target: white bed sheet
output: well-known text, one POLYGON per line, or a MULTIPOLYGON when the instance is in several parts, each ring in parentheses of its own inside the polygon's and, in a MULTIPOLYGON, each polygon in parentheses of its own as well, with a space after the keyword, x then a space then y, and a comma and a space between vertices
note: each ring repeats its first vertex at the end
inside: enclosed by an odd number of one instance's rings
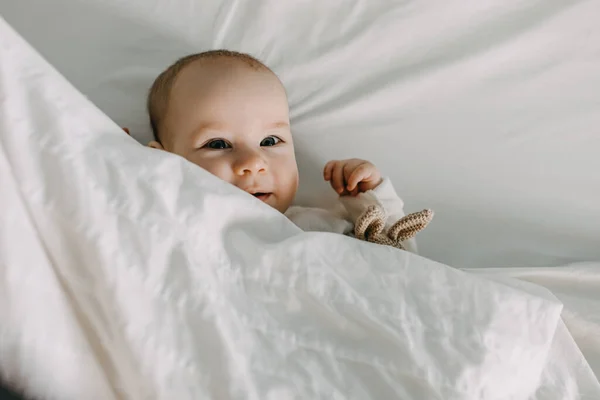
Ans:
POLYGON ((143 0, 0 0, 0 14, 90 99, 119 124, 130 128, 142 143, 150 137, 143 104, 146 91, 155 76, 174 59, 188 53, 221 46, 253 53, 275 69, 288 88, 302 179, 298 201, 304 204, 323 204, 329 189, 320 180, 320 168, 328 159, 353 156, 371 159, 390 175, 411 212, 429 206, 438 212, 434 223, 419 237, 422 254, 447 264, 465 267, 556 266, 579 261, 600 261, 600 57, 600 1, 526 0, 435 2, 375 0, 331 1, 143 0))
POLYGON ((319 398, 510 399, 598 399, 600 385, 559 316, 563 305, 543 287, 505 278, 483 279, 397 249, 360 242, 342 235, 303 233, 275 210, 173 155, 140 147, 52 70, 0 18, 0 184, 2 188, 0 226, 0 374, 41 396, 64 399, 155 398, 159 399, 238 398, 265 399, 319 398))
POLYGON ((536 284, 548 289, 563 303, 564 307, 561 315, 578 346, 597 376, 600 378, 600 263, 579 263, 560 267, 544 268, 507 268, 485 269, 468 269, 469 272, 491 277, 505 278, 509 277, 536 284))

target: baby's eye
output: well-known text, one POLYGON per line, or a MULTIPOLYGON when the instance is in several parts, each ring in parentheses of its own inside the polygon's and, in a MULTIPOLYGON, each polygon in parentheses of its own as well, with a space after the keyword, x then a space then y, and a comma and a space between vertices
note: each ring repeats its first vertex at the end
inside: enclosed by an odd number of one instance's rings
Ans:
POLYGON ((231 147, 229 143, 228 144, 225 140, 219 139, 214 139, 216 140, 212 140, 205 145, 204 147, 206 147, 210 149, 220 150, 221 149, 226 149, 231 147))
POLYGON ((263 146, 274 146, 281 142, 282 140, 279 138, 275 136, 268 136, 261 141, 260 145, 263 146))

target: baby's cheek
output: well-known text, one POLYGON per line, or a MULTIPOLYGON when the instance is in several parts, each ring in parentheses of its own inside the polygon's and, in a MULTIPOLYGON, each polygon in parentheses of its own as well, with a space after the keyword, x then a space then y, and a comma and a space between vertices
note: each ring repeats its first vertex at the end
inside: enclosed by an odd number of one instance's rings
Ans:
POLYGON ((298 174, 296 169, 292 169, 284 176, 279 177, 281 185, 285 187, 285 194, 286 200, 290 203, 292 202, 296 194, 299 184, 299 179, 298 174))
POLYGON ((200 160, 191 161, 197 165, 204 169, 208 172, 214 175, 227 182, 232 183, 232 179, 231 168, 228 168, 227 164, 220 160, 200 160))

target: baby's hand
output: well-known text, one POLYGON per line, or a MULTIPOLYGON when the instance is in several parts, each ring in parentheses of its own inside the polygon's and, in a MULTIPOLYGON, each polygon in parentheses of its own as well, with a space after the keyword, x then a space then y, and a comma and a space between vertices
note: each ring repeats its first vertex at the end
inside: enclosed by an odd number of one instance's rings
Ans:
POLYGON ((376 166, 367 161, 359 159, 350 159, 346 160, 334 160, 327 163, 324 169, 324 179, 329 182, 334 190, 341 196, 350 195, 355 196, 360 193, 376 188, 382 182, 382 178, 380 173, 376 166))

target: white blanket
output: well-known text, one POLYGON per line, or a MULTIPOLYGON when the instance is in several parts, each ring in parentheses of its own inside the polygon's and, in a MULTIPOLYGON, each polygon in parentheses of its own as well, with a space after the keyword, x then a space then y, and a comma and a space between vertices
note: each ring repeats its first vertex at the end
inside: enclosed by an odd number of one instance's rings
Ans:
POLYGON ((557 399, 600 398, 600 387, 560 318, 562 304, 541 287, 486 280, 399 250, 357 241, 340 235, 305 233, 267 206, 178 157, 144 148, 125 134, 44 62, 4 21, 0 20, 0 341, 0 367, 4 378, 25 388, 30 393, 59 399, 234 399, 347 399, 557 399))
POLYGON ((600 281, 598 277, 600 273, 600 263, 576 263, 559 267, 543 268, 490 268, 467 270, 471 273, 481 274, 498 279, 510 277, 543 286, 551 291, 563 304, 562 318, 576 342, 578 346, 598 378, 600 374, 600 281))

